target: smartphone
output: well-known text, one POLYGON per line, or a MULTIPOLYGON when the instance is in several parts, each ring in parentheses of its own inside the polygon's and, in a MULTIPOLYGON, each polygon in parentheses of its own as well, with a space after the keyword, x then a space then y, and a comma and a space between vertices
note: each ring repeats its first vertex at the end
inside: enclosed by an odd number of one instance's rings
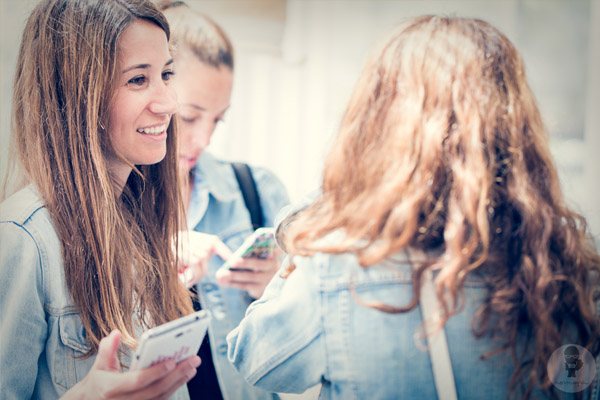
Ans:
POLYGON ((197 354, 208 327, 210 316, 205 310, 202 310, 147 330, 141 337, 131 365, 130 370, 143 369, 168 360, 173 360, 177 363, 191 356, 197 354))
MULTIPOLYGON (((248 237, 247 237, 243 243, 233 254, 231 259, 244 258, 248 258, 267 259, 272 257, 276 247, 276 243, 274 234, 275 232, 274 228, 259 228, 248 237)), ((225 262, 222 267, 234 271, 247 271, 250 269, 234 267, 231 267, 228 262, 225 262)))

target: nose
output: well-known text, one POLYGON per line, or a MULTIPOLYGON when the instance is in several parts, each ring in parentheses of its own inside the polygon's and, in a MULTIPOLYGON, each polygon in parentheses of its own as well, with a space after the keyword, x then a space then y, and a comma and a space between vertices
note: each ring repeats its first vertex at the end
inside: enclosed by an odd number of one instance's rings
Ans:
POLYGON ((214 129, 210 124, 203 121, 204 122, 199 124, 192 132, 192 140, 195 148, 200 150, 204 150, 210 144, 212 133, 214 129))
POLYGON ((162 114, 166 114, 170 115, 174 114, 177 110, 177 101, 175 91, 170 86, 165 84, 161 82, 158 86, 153 92, 151 101, 149 105, 149 109, 152 113, 161 115, 162 114))
POLYGON ((209 123, 201 120, 193 124, 179 124, 179 144, 181 148, 185 150, 186 153, 191 154, 200 154, 209 146, 213 130, 209 123))

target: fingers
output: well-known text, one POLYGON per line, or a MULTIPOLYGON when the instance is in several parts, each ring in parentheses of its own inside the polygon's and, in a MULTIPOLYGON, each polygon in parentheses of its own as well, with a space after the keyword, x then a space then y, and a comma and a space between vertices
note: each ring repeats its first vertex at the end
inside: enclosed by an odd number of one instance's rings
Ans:
POLYGON ((189 289, 190 287, 194 286, 195 283, 200 280, 201 276, 199 278, 198 275, 200 274, 195 273, 193 268, 186 268, 184 271, 179 274, 179 278, 181 282, 185 285, 185 287, 189 289))
POLYGON ((262 259, 252 258, 240 258, 236 260, 230 260, 230 268, 238 268, 249 269, 258 272, 265 272, 276 271, 278 268, 278 263, 277 258, 262 259))
POLYGON ((113 330, 110 334, 102 339, 99 344, 98 352, 93 368, 95 369, 107 371, 120 371, 120 363, 118 359, 118 350, 121 338, 121 334, 119 330, 113 330))
POLYGON ((125 373, 119 374, 113 378, 117 383, 113 385, 112 394, 127 395, 126 398, 129 398, 149 386, 159 381, 174 371, 178 365, 172 360, 167 361, 142 370, 129 371, 125 373))
POLYGON ((225 260, 231 257, 232 253, 228 246, 226 245, 215 235, 192 231, 188 231, 187 236, 188 240, 182 242, 191 247, 192 252, 197 255, 204 255, 208 256, 216 254, 225 260))
POLYGON ((266 281, 268 282, 273 275, 270 271, 239 271, 223 270, 222 273, 220 269, 216 276, 218 282, 228 285, 241 284, 253 284, 262 283, 266 281))
POLYGON ((214 254, 215 254, 219 255, 222 259, 226 261, 230 259, 233 253, 232 252, 227 245, 224 244, 218 237, 214 236, 213 246, 214 254))
POLYGON ((229 259, 233 255, 231 251, 217 236, 193 231, 180 232, 180 248, 178 256, 178 271, 180 275, 180 280, 189 287, 201 280, 206 273, 209 261, 212 256, 216 254, 224 260, 229 259))
POLYGON ((195 376, 197 369, 201 362, 200 358, 195 355, 181 362, 172 370, 168 374, 146 386, 141 390, 136 391, 130 394, 129 399, 168 399, 179 387, 183 385, 195 376))
POLYGON ((235 288, 246 291, 254 298, 259 298, 268 284, 276 273, 276 269, 259 271, 234 271, 222 268, 216 272, 216 279, 219 284, 235 288))

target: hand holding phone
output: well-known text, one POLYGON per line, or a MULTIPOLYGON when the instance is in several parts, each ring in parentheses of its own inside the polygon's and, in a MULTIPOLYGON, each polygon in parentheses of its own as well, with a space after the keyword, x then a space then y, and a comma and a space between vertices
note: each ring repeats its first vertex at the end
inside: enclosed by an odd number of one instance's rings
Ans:
MULTIPOLYGON (((274 233, 274 228, 259 228, 245 240, 241 246, 233 253, 229 260, 236 261, 240 258, 253 258, 262 260, 272 258, 276 247, 276 243, 274 233)), ((230 261, 226 261, 221 268, 233 271, 247 270, 249 269, 235 267, 231 266, 230 261)))
POLYGON ((148 330, 141 337, 131 365, 130 370, 143 369, 168 360, 172 360, 177 363, 191 356, 197 354, 208 327, 210 316, 205 310, 202 310, 148 330))

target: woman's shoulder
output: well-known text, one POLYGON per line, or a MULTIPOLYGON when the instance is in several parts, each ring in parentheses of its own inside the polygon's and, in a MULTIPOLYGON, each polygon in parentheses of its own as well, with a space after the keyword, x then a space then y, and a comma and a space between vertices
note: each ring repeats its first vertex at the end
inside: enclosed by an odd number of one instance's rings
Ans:
MULTIPOLYGON (((367 266, 362 266, 357 255, 351 252, 337 254, 329 253, 317 253, 310 256, 293 256, 293 262, 297 270, 308 271, 318 276, 319 286, 322 291, 330 291, 345 290, 351 287, 358 288, 376 287, 380 285, 404 285, 412 282, 412 267, 407 257, 401 253, 373 265, 367 266)), ((331 244, 337 241, 331 236, 325 240, 331 244)))
MULTIPOLYGON (((197 171, 206 179, 217 179, 222 183, 224 179, 229 183, 234 183, 237 185, 232 167, 233 161, 221 159, 206 151, 201 157, 197 165, 197 171)), ((283 187, 283 185, 277 176, 270 170, 264 167, 251 164, 246 164, 249 166, 256 184, 259 189, 264 186, 272 186, 283 187)))
POLYGON ((47 213, 43 200, 36 188, 32 185, 28 185, 5 199, 0 205, 0 221, 5 222, 11 222, 20 225, 24 225, 39 213, 43 214, 47 213))
POLYGON ((49 213, 41 196, 33 185, 29 185, 10 196, 0 204, 0 242, 12 257, 11 265, 16 262, 23 262, 25 256, 29 257, 36 253, 44 265, 62 265, 61 245, 49 213))
MULTIPOLYGON (((220 159, 209 153, 204 153, 197 166, 197 173, 200 180, 204 179, 206 187, 218 198, 223 199, 240 196, 240 190, 232 166, 232 162, 220 159)), ((285 186, 279 178, 271 171, 267 168, 259 166, 248 164, 252 174, 263 210, 266 225, 270 226, 274 223, 275 216, 279 211, 283 207, 289 203, 289 197, 285 186)))

